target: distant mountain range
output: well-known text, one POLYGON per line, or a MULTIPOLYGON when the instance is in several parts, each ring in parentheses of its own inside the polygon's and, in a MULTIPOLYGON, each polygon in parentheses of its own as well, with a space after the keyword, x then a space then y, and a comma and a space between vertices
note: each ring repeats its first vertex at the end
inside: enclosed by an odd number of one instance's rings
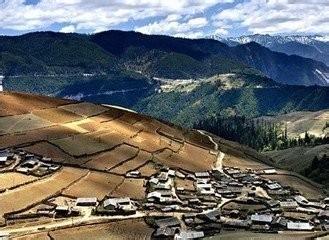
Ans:
POLYGON ((208 116, 215 115, 241 115, 255 117, 267 114, 274 114, 300 110, 317 110, 329 108, 329 67, 321 62, 295 55, 291 56, 273 51, 255 42, 233 46, 211 39, 187 39, 120 31, 108 31, 92 35, 70 34, 47 32, 40 32, 12 37, 0 37, 0 74, 5 76, 3 84, 5 90, 29 92, 108 104, 113 104, 131 108, 150 115, 186 126, 190 126, 208 116))
POLYGON ((285 53, 289 55, 296 55, 315 60, 320 61, 324 63, 329 67, 329 37, 319 35, 303 36, 298 35, 288 36, 276 36, 256 34, 254 35, 242 36, 238 37, 224 38, 217 36, 212 36, 211 38, 224 42, 230 46, 235 46, 241 44, 246 44, 251 42, 255 42, 274 51, 279 52, 285 53))
POLYGON ((218 41, 207 39, 198 39, 194 40, 153 35, 145 35, 134 32, 108 31, 92 35, 67 34, 50 32, 38 32, 15 37, 0 37, 0 73, 3 72, 5 76, 36 75, 69 75, 89 73, 94 74, 106 74, 116 72, 122 73, 128 71, 137 73, 148 78, 154 77, 175 79, 190 78, 194 79, 251 68, 256 69, 279 83, 295 85, 329 85, 329 67, 320 62, 296 56, 292 56, 272 51, 254 42, 232 47, 218 41))

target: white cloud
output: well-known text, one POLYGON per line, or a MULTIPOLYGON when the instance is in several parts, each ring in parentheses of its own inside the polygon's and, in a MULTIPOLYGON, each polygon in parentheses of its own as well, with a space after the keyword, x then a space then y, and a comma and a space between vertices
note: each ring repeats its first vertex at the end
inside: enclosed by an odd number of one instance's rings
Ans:
POLYGON ((221 11, 213 18, 215 26, 219 22, 228 25, 236 25, 247 28, 250 32, 257 33, 268 33, 272 34, 281 33, 314 33, 325 34, 329 33, 329 0, 247 0, 232 8, 221 11))
POLYGON ((205 26, 205 24, 206 26, 208 22, 206 18, 199 17, 199 18, 190 19, 186 24, 191 28, 201 28, 205 26))
POLYGON ((194 15, 202 12, 208 8, 222 2, 232 2, 233 0, 141 0, 95 0, 91 1, 87 0, 40 0, 39 4, 31 5, 24 5, 25 0, 2 0, 0 3, 0 28, 16 30, 33 30, 42 28, 46 28, 55 23, 75 25, 77 30, 86 30, 95 31, 108 29, 118 24, 126 22, 130 20, 138 20, 153 17, 162 17, 171 16, 171 18, 178 17, 182 15, 194 15))
POLYGON ((74 30, 76 30, 74 25, 69 25, 64 27, 59 31, 65 33, 71 33, 76 31, 74 30))
POLYGON ((224 35, 228 35, 228 33, 229 33, 227 29, 221 28, 219 28, 215 30, 214 33, 216 35, 223 36, 224 35))
POLYGON ((30 5, 24 5, 25 0, 0 0, 0 29, 7 29, 19 31, 30 31, 49 28, 54 24, 62 26, 61 31, 69 31, 98 32, 113 28, 122 23, 136 24, 137 20, 154 20, 144 26, 138 27, 133 25, 128 28, 151 34, 167 34, 175 36, 187 36, 202 37, 205 33, 209 34, 216 33, 220 35, 226 35, 233 32, 236 28, 249 30, 254 33, 316 33, 329 35, 329 0, 242 0, 215 0, 97 0, 40 0, 38 4, 30 5), (207 9, 221 3, 232 3, 228 9, 222 9, 211 17, 205 14, 207 9))
POLYGON ((202 17, 189 19, 186 21, 182 21, 184 22, 178 21, 182 18, 177 18, 167 17, 166 19, 159 21, 154 22, 149 24, 142 27, 137 28, 134 30, 147 34, 157 34, 170 35, 182 37, 186 37, 190 36, 192 38, 202 37, 202 35, 200 29, 207 25, 208 23, 207 19, 202 17), (200 30, 198 31, 195 30, 200 30))

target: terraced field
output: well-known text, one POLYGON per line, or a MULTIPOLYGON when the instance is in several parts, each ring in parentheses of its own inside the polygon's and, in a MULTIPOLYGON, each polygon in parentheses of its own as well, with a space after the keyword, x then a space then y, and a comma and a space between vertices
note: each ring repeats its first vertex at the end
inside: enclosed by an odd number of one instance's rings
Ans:
MULTIPOLYGON (((0 149, 10 148, 18 148, 37 155, 51 158, 51 161, 64 165, 62 170, 41 180, 34 177, 12 172, 0 175, 1 184, 0 189, 15 188, 0 195, 1 206, 0 210, 1 214, 19 211, 53 196, 64 195, 72 198, 83 197, 96 197, 101 200, 110 193, 114 196, 129 196, 135 199, 141 199, 145 197, 144 181, 158 171, 161 166, 168 166, 186 171, 197 171, 210 170, 216 157, 210 153, 210 149, 205 149, 189 143, 196 140, 184 135, 180 129, 170 126, 151 118, 119 109, 82 102, 74 102, 18 93, 5 93, 0 93, 0 106, 2 106, 0 113, 0 149), (141 174, 141 179, 134 179, 124 178, 127 172, 138 169, 141 174), (15 206, 11 206, 12 200, 19 198, 15 206)), ((184 183, 179 183, 187 187, 184 183)))
POLYGON ((107 111, 108 109, 99 105, 92 104, 92 103, 83 102, 81 103, 77 103, 66 105, 59 107, 61 109, 65 109, 63 110, 69 111, 73 113, 84 117, 88 117, 97 115, 107 111))
POLYGON ((57 240, 88 240, 92 239, 105 240, 119 240, 123 239, 132 240, 137 240, 150 239, 152 234, 153 230, 148 226, 140 219, 134 220, 126 220, 105 224, 98 224, 94 226, 90 226, 69 228, 61 230, 57 230, 53 231, 48 234, 47 233, 35 234, 14 238, 16 240, 48 240, 52 239, 57 240), (129 231, 126 230, 129 229, 129 231))
POLYGON ((148 161, 152 160, 152 154, 142 150, 143 151, 139 151, 137 156, 129 160, 124 162, 111 170, 111 172, 118 174, 124 174, 130 171, 137 169, 142 166, 146 164, 148 161))
POLYGON ((99 156, 97 156, 90 161, 85 164, 85 166, 91 168, 101 170, 108 170, 117 166, 132 158, 136 157, 138 153, 138 148, 137 148, 123 144, 119 146, 111 151, 107 152, 104 153, 99 156))
POLYGON ((104 199, 105 196, 109 195, 110 192, 114 191, 117 186, 124 180, 124 178, 116 175, 94 172, 90 172, 88 175, 77 182, 65 190, 62 194, 69 196, 73 198, 84 197, 96 197, 100 200, 104 199))
POLYGON ((22 115, 13 116, 1 117, 0 120, 0 134, 4 134, 19 133, 26 131, 30 131, 48 127, 52 126, 53 124, 45 119, 43 119, 39 117, 32 114, 26 114, 22 115))
POLYGON ((10 191, 8 191, 0 195, 1 204, 0 207, 0 212, 1 216, 8 213, 12 212, 16 212, 27 208, 33 205, 51 197, 55 195, 66 188, 74 182, 85 175, 87 171, 83 170, 70 168, 65 168, 52 176, 48 178, 32 183, 25 185, 10 191))
POLYGON ((2 191, 16 187, 27 183, 32 182, 38 179, 38 178, 32 176, 28 176, 23 174, 13 172, 10 172, 6 173, 0 174, 0 191, 2 191))

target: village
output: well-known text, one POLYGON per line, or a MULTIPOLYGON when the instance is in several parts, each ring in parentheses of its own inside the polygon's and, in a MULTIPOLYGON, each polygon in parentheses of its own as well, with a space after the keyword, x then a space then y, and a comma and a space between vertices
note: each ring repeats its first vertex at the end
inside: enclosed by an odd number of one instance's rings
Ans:
MULTIPOLYGON (((282 186, 277 182, 266 178, 266 174, 276 174, 276 170, 272 168, 261 170, 254 170, 250 169, 242 170, 232 167, 224 167, 210 171, 190 173, 172 169, 163 166, 144 183, 146 191, 144 200, 132 199, 128 197, 114 197, 108 196, 101 200, 96 197, 84 197, 73 199, 50 199, 39 205, 31 207, 28 211, 5 214, 2 226, 12 222, 23 221, 28 219, 49 218, 58 221, 82 217, 87 220, 92 217, 102 219, 123 216, 127 218, 143 217, 146 223, 154 229, 153 238, 197 239, 218 234, 224 230, 241 230, 265 233, 277 233, 281 231, 329 231, 329 197, 318 201, 307 199, 294 189, 282 186)), ((5 149, 0 152, 0 158, 1 172, 15 171, 21 174, 42 177, 58 171, 62 166, 58 163, 54 163, 51 158, 38 156, 26 152, 22 150, 5 149)), ((126 173, 126 178, 137 179, 141 177, 139 171, 131 171, 126 173)), ((5 230, 2 234, 6 235, 5 230)))

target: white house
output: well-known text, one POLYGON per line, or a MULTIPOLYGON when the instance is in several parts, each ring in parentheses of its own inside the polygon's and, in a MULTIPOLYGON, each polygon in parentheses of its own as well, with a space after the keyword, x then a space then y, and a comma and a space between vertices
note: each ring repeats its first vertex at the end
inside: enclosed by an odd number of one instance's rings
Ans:
POLYGON ((295 230, 308 231, 313 230, 314 227, 307 222, 294 222, 291 221, 287 222, 287 229, 290 230, 295 230))
POLYGON ((3 91, 3 82, 4 76, 2 75, 0 75, 0 92, 3 91))

